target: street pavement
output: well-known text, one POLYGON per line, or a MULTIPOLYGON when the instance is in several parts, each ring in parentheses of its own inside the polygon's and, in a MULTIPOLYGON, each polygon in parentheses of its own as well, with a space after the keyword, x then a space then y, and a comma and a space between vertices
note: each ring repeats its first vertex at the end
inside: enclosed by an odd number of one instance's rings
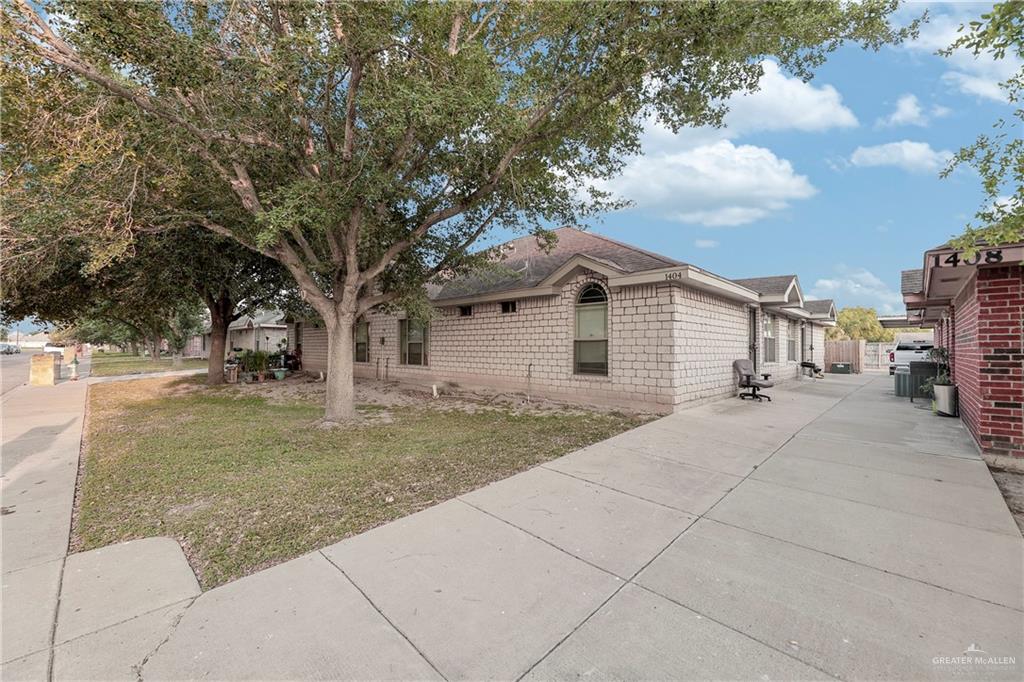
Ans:
MULTIPOLYGON (((144 539, 63 558, 56 547, 67 542, 66 525, 40 520, 33 528, 46 552, 15 547, 9 572, 6 520, 4 538, 4 679, 566 679, 1021 679, 1024 656, 1024 542, 963 425, 893 396, 890 377, 831 375, 820 381, 802 380, 774 388, 772 404, 725 400, 681 412, 397 521, 201 594, 177 544, 166 537, 144 539)), ((33 426, 57 431, 18 464, 21 471, 41 460, 58 460, 81 420, 59 412, 33 426)), ((56 396, 37 393, 30 399, 54 410, 56 396)), ((61 385, 70 409, 77 386, 61 385)), ((60 501, 61 518, 69 513, 70 497, 60 501)), ((25 488, 41 474, 19 476, 25 488)))
POLYGON ((31 352, 21 352, 23 353, 7 355, 0 355, 0 396, 5 395, 11 390, 27 383, 29 378, 31 352))

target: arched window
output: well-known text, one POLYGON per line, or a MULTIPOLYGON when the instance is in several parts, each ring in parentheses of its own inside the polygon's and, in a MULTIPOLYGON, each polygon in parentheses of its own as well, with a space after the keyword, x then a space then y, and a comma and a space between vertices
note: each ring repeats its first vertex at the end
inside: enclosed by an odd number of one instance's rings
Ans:
POLYGON ((574 367, 574 373, 585 374, 608 375, 608 339, 607 328, 608 298, 604 289, 596 284, 588 284, 579 292, 575 308, 574 367))

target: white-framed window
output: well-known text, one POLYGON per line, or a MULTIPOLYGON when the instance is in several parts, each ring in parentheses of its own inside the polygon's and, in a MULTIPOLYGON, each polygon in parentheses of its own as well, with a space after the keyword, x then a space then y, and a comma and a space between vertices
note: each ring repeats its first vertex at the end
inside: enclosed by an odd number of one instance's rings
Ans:
POLYGON ((577 297, 575 309, 574 360, 574 373, 579 374, 608 375, 608 298, 604 289, 596 284, 588 284, 582 288, 577 297))
POLYGON ((364 363, 369 362, 369 323, 365 321, 358 321, 353 326, 353 357, 355 362, 360 362, 364 363))
POLYGON ((763 361, 766 363, 772 363, 777 362, 777 341, 775 331, 776 320, 775 315, 766 313, 762 315, 762 343, 763 361))
POLYGON ((509 301, 501 301, 501 314, 511 314, 517 312, 517 300, 511 300, 509 301))
POLYGON ((787 328, 787 360, 793 362, 799 360, 798 351, 798 342, 800 331, 799 322, 795 320, 789 320, 787 328))
POLYGON ((399 321, 400 329, 400 364, 409 365, 426 366, 428 362, 429 336, 429 323, 415 320, 404 319, 399 321))

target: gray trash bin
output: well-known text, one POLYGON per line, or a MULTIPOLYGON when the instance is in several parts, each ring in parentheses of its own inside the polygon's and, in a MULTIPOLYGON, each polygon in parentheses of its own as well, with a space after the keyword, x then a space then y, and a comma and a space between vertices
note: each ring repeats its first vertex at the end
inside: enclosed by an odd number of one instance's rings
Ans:
POLYGON ((911 376, 908 368, 901 366, 896 368, 894 375, 895 396, 899 397, 911 397, 911 376))

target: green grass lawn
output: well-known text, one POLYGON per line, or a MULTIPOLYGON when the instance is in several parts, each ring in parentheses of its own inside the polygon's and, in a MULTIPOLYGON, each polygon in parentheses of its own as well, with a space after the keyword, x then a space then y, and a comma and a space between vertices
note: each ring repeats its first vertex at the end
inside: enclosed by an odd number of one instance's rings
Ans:
POLYGON ((182 369, 199 369, 207 367, 207 360, 193 358, 183 359, 181 367, 173 367, 171 357, 164 357, 154 360, 141 355, 137 356, 125 353, 93 353, 91 363, 91 376, 113 376, 168 371, 182 369))
POLYGON ((394 407, 366 406, 362 411, 370 416, 359 425, 328 430, 313 427, 323 408, 309 400, 272 404, 262 397, 241 396, 231 388, 208 389, 194 379, 163 378, 91 386, 81 495, 73 536, 73 548, 86 550, 129 539, 158 535, 174 537, 182 543, 204 590, 427 507, 639 425, 650 417, 571 410, 516 412, 509 409, 435 409, 431 404, 394 407))

